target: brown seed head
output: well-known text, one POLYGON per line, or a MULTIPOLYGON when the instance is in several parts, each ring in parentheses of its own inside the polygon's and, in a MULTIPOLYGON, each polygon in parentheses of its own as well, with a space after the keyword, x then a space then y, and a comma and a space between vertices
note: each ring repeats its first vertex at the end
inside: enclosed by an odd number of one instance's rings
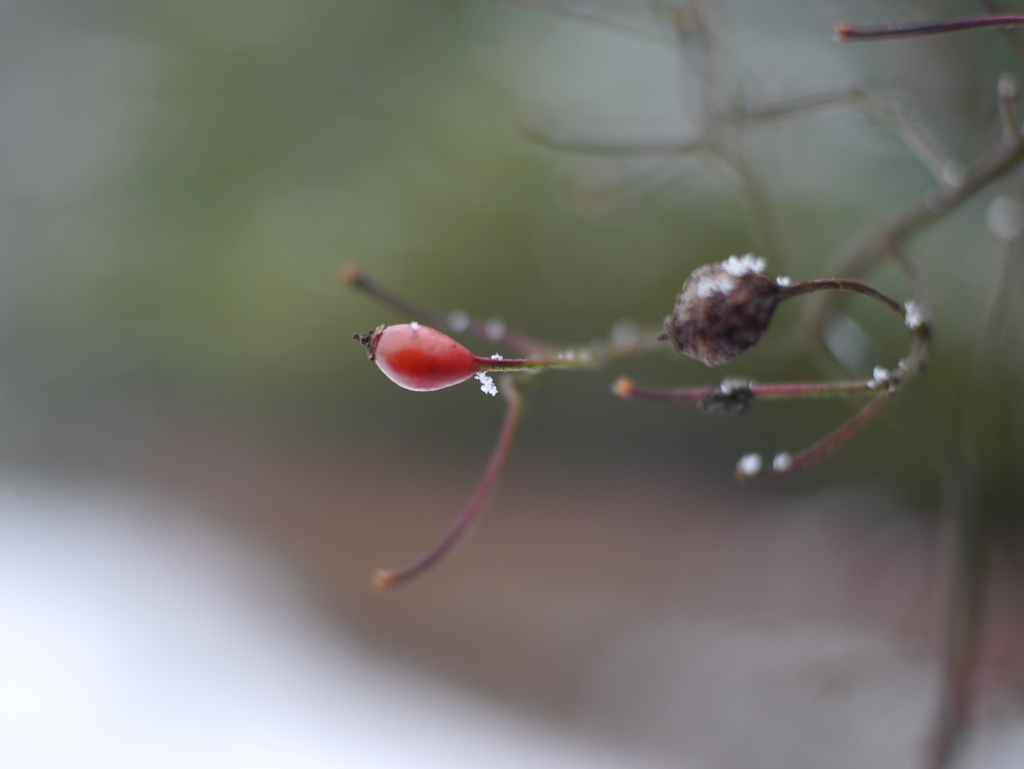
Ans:
POLYGON ((693 271, 678 295, 673 312, 665 318, 665 334, 675 349, 710 366, 726 363, 758 342, 769 323, 779 299, 780 287, 773 281, 763 275, 764 261, 751 255, 732 257, 721 263, 704 265, 693 271))

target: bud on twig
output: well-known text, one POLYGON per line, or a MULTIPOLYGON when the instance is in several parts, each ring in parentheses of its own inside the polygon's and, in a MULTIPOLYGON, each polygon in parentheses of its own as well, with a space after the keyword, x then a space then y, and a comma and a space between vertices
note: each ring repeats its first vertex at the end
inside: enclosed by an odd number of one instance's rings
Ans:
POLYGON ((763 275, 765 260, 750 254, 741 257, 731 256, 725 262, 705 265, 694 270, 679 293, 672 313, 665 320, 665 336, 677 351, 711 366, 725 363, 756 344, 767 327, 780 297, 781 286, 763 275))

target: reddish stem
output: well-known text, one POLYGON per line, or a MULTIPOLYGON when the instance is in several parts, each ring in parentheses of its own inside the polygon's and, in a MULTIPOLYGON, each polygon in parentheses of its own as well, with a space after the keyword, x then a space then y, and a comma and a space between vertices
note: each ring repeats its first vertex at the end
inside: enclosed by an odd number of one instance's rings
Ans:
POLYGON ((841 278, 828 278, 805 281, 795 284, 782 290, 779 295, 780 301, 804 294, 827 290, 840 290, 852 292, 867 296, 883 303, 903 319, 906 315, 905 308, 897 302, 860 281, 855 279, 841 278))
POLYGON ((870 26, 861 26, 846 22, 840 22, 835 25, 835 38, 838 42, 887 39, 922 36, 982 28, 1006 28, 1024 24, 1024 14, 999 14, 920 24, 903 24, 899 23, 870 26))
POLYGON ((772 470, 760 476, 746 476, 740 473, 736 474, 739 480, 745 481, 757 478, 777 477, 806 469, 818 463, 839 449, 876 415, 889 400, 891 396, 886 392, 875 397, 853 417, 832 433, 809 448, 793 457, 790 464, 783 470, 772 470))
POLYGON ((502 391, 508 403, 498 438, 483 474, 471 496, 451 527, 428 552, 408 567, 397 570, 377 570, 372 577, 372 585, 379 589, 391 588, 414 579, 431 568, 444 558, 476 519, 481 511, 488 495, 501 473, 517 434, 523 410, 523 397, 512 381, 503 383, 502 391))
MULTIPOLYGON (((841 395, 850 393, 869 392, 874 390, 868 380, 855 380, 835 382, 750 383, 747 388, 755 398, 790 398, 841 395)), ((720 386, 714 386, 661 390, 641 387, 634 384, 631 379, 624 377, 618 380, 613 387, 615 394, 625 398, 680 403, 696 403, 709 398, 728 395, 720 386)))

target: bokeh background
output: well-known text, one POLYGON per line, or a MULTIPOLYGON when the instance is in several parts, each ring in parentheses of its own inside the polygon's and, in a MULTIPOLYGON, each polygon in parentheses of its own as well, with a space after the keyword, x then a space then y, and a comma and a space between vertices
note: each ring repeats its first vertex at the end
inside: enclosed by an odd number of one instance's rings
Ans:
MULTIPOLYGON (((726 140, 749 174, 752 197, 721 164, 686 156, 603 157, 551 150, 528 136, 684 138, 702 130, 701 77, 713 77, 722 103, 753 105, 861 84, 897 99, 965 166, 998 141, 997 76, 1023 70, 997 32, 841 47, 831 39, 832 24, 946 17, 977 12, 972 2, 698 2, 715 44, 706 62, 670 28, 670 2, 423 0, 5 0, 0 3, 0 463, 0 574, 0 760, 16 767, 199 766, 902 766, 919 754, 938 693, 946 579, 943 518, 968 408, 971 363, 1002 262, 1020 231, 1019 181, 1000 182, 914 241, 934 291, 936 350, 929 372, 836 458, 779 486, 736 490, 731 473, 741 453, 801 449, 854 413, 849 401, 763 404, 740 420, 713 419, 695 410, 615 400, 608 388, 620 373, 661 386, 714 383, 724 373, 763 380, 864 375, 905 355, 906 331, 863 301, 839 302, 832 336, 856 351, 842 367, 799 326, 800 306, 782 307, 762 345, 720 372, 663 352, 594 372, 553 374, 538 388, 505 480, 476 536, 436 573, 392 596, 367 591, 370 568, 407 562, 441 532, 472 489, 501 419, 501 404, 468 385, 425 395, 398 390, 372 366, 350 336, 400 317, 335 283, 335 269, 349 262, 423 305, 495 318, 535 336, 566 344, 660 323, 693 267, 750 251, 767 254, 771 274, 822 277, 842 246, 876 221, 920 199, 935 183, 894 131, 851 111, 835 110, 741 129, 726 140)), ((1016 591, 999 592, 987 721, 969 760, 1009 767, 1024 751, 1013 691, 1022 682, 1016 591)), ((879 269, 871 282, 901 299, 909 290, 896 271, 879 269)), ((1002 446, 1018 452, 1019 408, 1002 446)))

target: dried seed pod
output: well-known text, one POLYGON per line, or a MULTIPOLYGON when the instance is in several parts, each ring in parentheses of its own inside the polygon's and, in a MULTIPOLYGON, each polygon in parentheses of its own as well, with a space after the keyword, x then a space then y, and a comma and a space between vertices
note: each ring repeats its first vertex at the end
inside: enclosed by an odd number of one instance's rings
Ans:
POLYGON ((710 366, 724 363, 756 344, 767 327, 780 297, 781 289, 776 283, 763 275, 764 259, 749 254, 742 257, 733 256, 721 263, 703 265, 692 272, 678 296, 672 313, 665 318, 665 334, 675 349, 710 366))

